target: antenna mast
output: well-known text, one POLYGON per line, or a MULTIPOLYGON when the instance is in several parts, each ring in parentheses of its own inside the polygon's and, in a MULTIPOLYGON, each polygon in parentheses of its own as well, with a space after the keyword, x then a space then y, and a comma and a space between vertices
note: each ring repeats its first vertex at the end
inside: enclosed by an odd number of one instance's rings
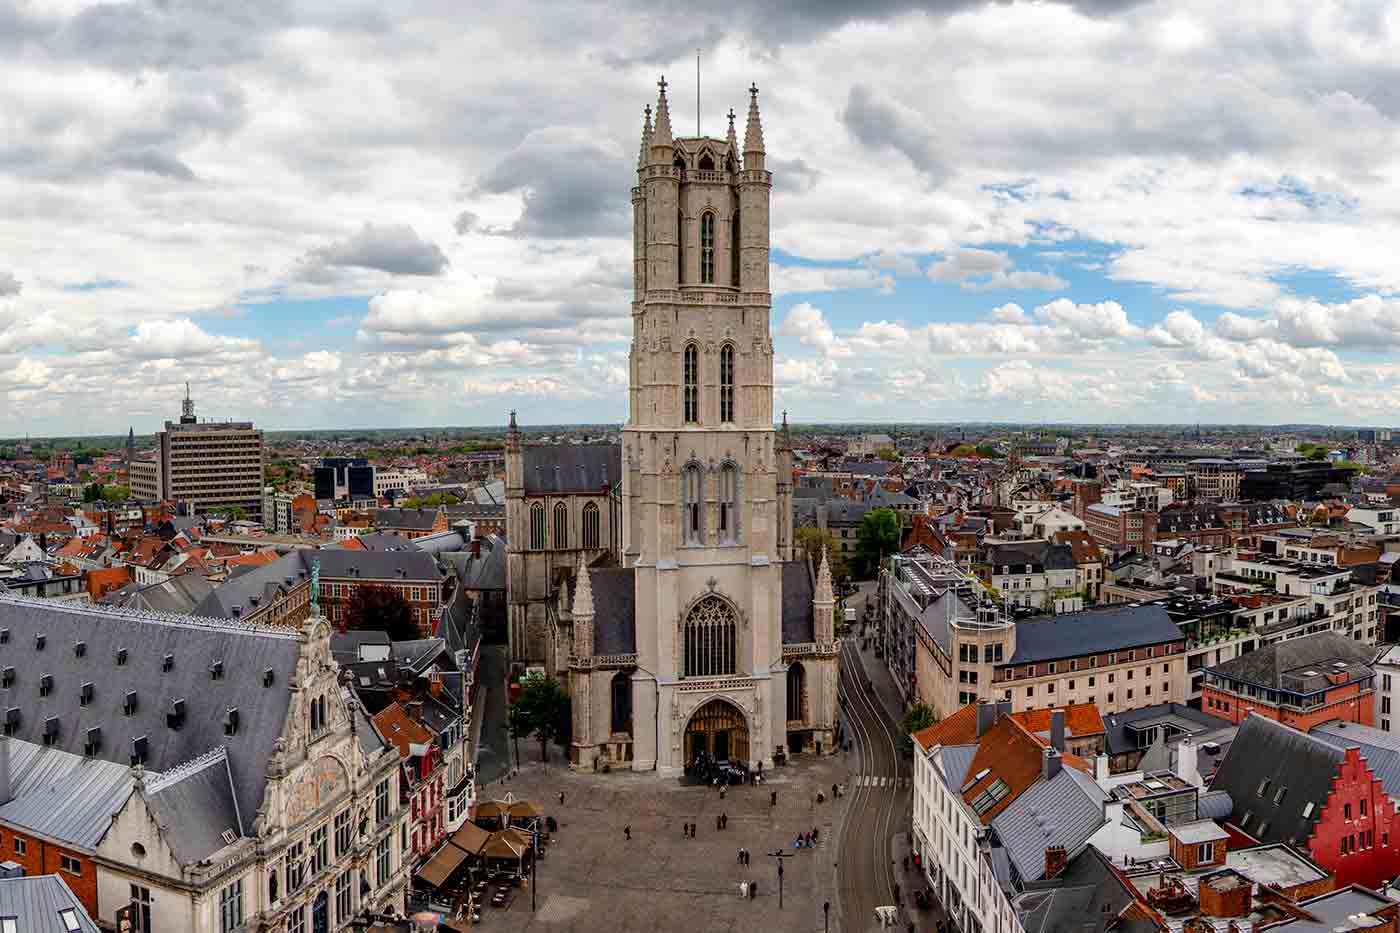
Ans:
POLYGON ((696 86, 697 108, 697 137, 701 136, 700 121, 701 109, 700 86, 700 64, 701 50, 697 47, 697 82, 696 86))

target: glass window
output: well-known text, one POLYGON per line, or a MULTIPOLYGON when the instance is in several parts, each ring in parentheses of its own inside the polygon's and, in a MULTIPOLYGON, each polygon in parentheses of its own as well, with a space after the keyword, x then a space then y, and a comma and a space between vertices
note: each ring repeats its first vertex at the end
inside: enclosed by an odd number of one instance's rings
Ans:
POLYGON ((731 272, 732 286, 739 287, 741 283, 740 270, 740 242, 741 236, 740 211, 736 210, 733 215, 731 233, 731 272))
POLYGON ((337 858, 343 857, 350 851, 352 843, 352 814, 348 808, 335 815, 335 851, 337 858))
POLYGON ((713 284, 714 278, 714 226, 715 214, 707 211, 701 216, 700 231, 701 250, 700 263, 700 280, 702 284, 713 284))
POLYGON ((693 424, 699 423, 698 397, 698 347, 694 344, 687 344, 683 352, 684 386, 683 393, 684 423, 693 424))
POLYGON ((375 797, 376 823, 383 823, 388 819, 390 810, 389 805, 389 779, 384 779, 376 786, 375 797))
POLYGON ((535 550, 543 550, 546 546, 546 538, 545 511, 543 503, 535 502, 530 507, 530 549, 535 550))
POLYGON ((376 866, 378 883, 381 888, 390 881, 390 841, 388 836, 379 841, 376 848, 376 866))
POLYGON ((337 922, 343 924, 348 922, 352 916, 352 872, 348 870, 341 873, 337 879, 335 896, 336 900, 336 914, 337 922))
POLYGON ((553 546, 557 549, 566 549, 568 545, 568 512, 566 504, 562 501, 557 503, 554 508, 554 539, 553 546))
POLYGON ((582 533, 582 547, 586 549, 596 549, 600 547, 600 512, 595 502, 588 502, 583 508, 582 533))
POLYGON ((726 423, 731 423, 735 420, 734 407, 735 380, 734 365, 734 346, 727 344, 720 349, 720 421, 726 423))
POLYGON ((233 933, 244 923, 243 888, 243 881, 239 879, 221 890, 219 899, 220 907, 220 933, 233 933))

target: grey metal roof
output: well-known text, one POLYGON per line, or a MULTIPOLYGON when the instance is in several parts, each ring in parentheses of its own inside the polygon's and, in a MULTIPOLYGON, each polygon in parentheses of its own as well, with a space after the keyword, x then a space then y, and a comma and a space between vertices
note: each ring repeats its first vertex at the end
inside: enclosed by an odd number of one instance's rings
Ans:
POLYGON ((1185 640, 1184 636, 1161 605, 1152 604, 1140 606, 1125 605, 1016 622, 1016 651, 1009 663, 1015 665, 1094 653, 1109 652, 1185 640))
POLYGON ((147 585, 129 584, 104 596, 100 601, 104 604, 161 612, 190 613, 215 589, 215 585, 202 575, 194 573, 187 573, 173 577, 168 580, 147 585))
POLYGON ((1315 726, 1311 731, 1312 735, 1340 748, 1357 747, 1375 776, 1381 781, 1386 794, 1392 797, 1400 797, 1400 736, 1368 726, 1332 721, 1315 726))
POLYGON ((1378 911, 1394 904, 1389 899, 1357 885, 1352 885, 1302 902, 1298 905, 1316 919, 1295 918, 1272 925, 1269 929, 1286 933, 1330 933, 1339 928, 1355 927, 1350 918, 1356 915, 1373 915, 1378 911))
POLYGON ((60 910, 71 909, 82 933, 100 933, 99 928, 63 879, 56 874, 20 878, 0 879, 0 917, 17 917, 21 922, 18 928, 21 933, 69 933, 60 914, 60 910))
POLYGON ((289 687, 300 651, 297 636, 291 632, 192 618, 166 617, 0 595, 0 627, 11 634, 0 650, 0 666, 16 668, 14 685, 0 689, 0 706, 20 709, 20 723, 14 737, 42 745, 46 719, 55 718, 60 729, 52 747, 81 755, 89 728, 102 727, 98 758, 128 765, 134 737, 147 737, 147 769, 163 772, 221 746, 226 746, 240 811, 255 814, 264 797, 266 764, 285 725, 291 697, 289 687), (176 730, 166 723, 175 700, 185 700, 185 722, 176 730), (240 726, 234 736, 225 736, 224 721, 229 708, 240 709, 240 726), (93 701, 81 706, 80 689, 84 683, 94 683, 93 701), (40 697, 40 677, 48 673, 53 679, 50 693, 40 697), (127 692, 134 692, 137 705, 129 716, 123 709, 127 692), (210 668, 215 659, 223 662, 223 676, 213 679, 210 668), (126 663, 117 665, 118 649, 126 649, 126 663), (171 671, 162 670, 166 654, 172 657, 171 671), (272 671, 271 686, 263 686, 265 671, 272 671), (84 655, 76 656, 75 643, 84 642, 84 655), (38 635, 45 635, 44 648, 37 647, 38 635))
POLYGON ((376 509, 372 520, 375 527, 382 528, 401 528, 417 531, 427 531, 432 529, 440 514, 440 510, 436 508, 383 508, 376 509))
POLYGON ((129 768, 124 764, 72 754, 61 750, 11 738, 0 738, 10 750, 12 799, 0 807, 0 821, 79 849, 93 850, 130 793, 132 785, 129 768))
POLYGON ((785 561, 781 566, 782 606, 782 644, 807 644, 815 641, 815 624, 813 603, 814 587, 811 569, 806 560, 785 561))
POLYGON ((457 551, 439 554, 438 558, 456 574, 463 590, 498 590, 503 592, 506 587, 506 568, 507 546, 503 539, 495 535, 489 535, 480 539, 479 556, 474 556, 470 547, 457 551))
POLYGON ((1106 749, 1110 755, 1122 754, 1138 749, 1136 737, 1127 727, 1135 725, 1141 728, 1161 721, 1194 735, 1209 732, 1228 726, 1229 722, 1183 704, 1173 703, 1163 703, 1104 716, 1106 749))
POLYGON ((1135 895, 1119 874, 1109 868, 1102 855, 1095 847, 1087 847, 1068 861, 1064 870, 1053 880, 1037 883, 1015 898, 1014 906, 1025 933, 1102 933, 1109 929, 1134 933, 1156 929, 1150 922, 1120 916, 1124 908, 1135 900, 1135 895))
POLYGON ((594 632, 594 653, 598 655, 631 654, 636 652, 635 587, 635 576, 633 568, 613 568, 590 569, 590 581, 595 609, 594 632))
POLYGON ((1197 802, 1197 814, 1199 818, 1220 821, 1228 819, 1233 810, 1233 801, 1228 792, 1223 790, 1212 790, 1198 794, 1197 802))
POLYGON ((413 539, 409 542, 410 546, 434 555, 441 555, 462 550, 467 544, 467 538, 464 533, 465 526, 458 528, 451 528, 446 531, 426 535, 413 539))
POLYGON ((243 821, 234 795, 228 759, 221 747, 194 761, 180 765, 165 774, 149 777, 146 784, 146 800, 152 816, 161 828, 176 860, 184 865, 191 865, 227 846, 222 834, 227 830, 238 836, 245 835, 243 821))
POLYGON ((606 485, 615 486, 621 482, 622 474, 620 444, 590 445, 526 446, 522 451, 524 493, 528 495, 547 493, 598 493, 606 485))
POLYGON ((1321 632, 1265 646, 1208 669, 1224 676, 1262 686, 1309 692, 1329 686, 1322 668, 1312 677, 1298 677, 1290 673, 1338 660, 1346 663, 1353 677, 1371 675, 1370 665, 1376 649, 1335 632, 1321 632), (1285 675, 1289 675, 1290 684, 1285 684, 1285 675), (1321 680, 1320 685, 1311 684, 1315 680, 1321 680))
POLYGON ((1263 843, 1285 842, 1296 845, 1306 840, 1321 812, 1344 754, 1343 750, 1323 740, 1252 713, 1243 722, 1228 753, 1215 774, 1211 789, 1228 791, 1233 802, 1231 821, 1263 843), (1279 787, 1285 789, 1281 801, 1275 801, 1279 787), (1302 815, 1309 802, 1313 805, 1307 817, 1302 815))
MULTIPOLYGON (((369 532, 358 536, 358 540, 364 551, 403 551, 414 547, 414 541, 395 532, 381 532, 369 532)), ((412 510, 378 510, 382 512, 396 512, 412 510)), ((426 526, 431 528, 433 522, 429 521, 426 526)))
POLYGON ((944 746, 942 750, 942 758, 944 778, 949 790, 955 793, 959 792, 978 749, 976 743, 962 746, 944 746))
POLYGON ((1062 846, 1071 854, 1078 852, 1104 823, 1104 793, 1092 779, 1073 768, 1066 767, 1049 780, 1039 779, 992 819, 991 824, 1023 882, 1038 880, 1044 875, 1045 849, 1050 846, 1062 846))

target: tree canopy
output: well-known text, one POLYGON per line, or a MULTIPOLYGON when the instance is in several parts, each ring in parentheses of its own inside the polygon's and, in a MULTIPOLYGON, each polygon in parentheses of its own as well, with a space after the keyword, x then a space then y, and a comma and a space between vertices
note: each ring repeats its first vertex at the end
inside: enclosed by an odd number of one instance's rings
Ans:
POLYGON ((552 740, 562 745, 568 743, 571 733, 571 702, 567 693, 556 679, 536 674, 522 681, 520 694, 509 710, 509 725, 512 735, 518 738, 533 735, 540 743, 542 763, 548 761, 548 743, 552 740))
POLYGON ((820 567, 822 551, 827 552, 833 579, 838 580, 848 575, 849 571, 845 557, 841 554, 835 537, 828 532, 814 526, 804 526, 795 532, 795 544, 811 562, 814 568, 820 567))
POLYGON ((855 556, 853 567, 856 577, 868 580, 876 575, 882 558, 897 552, 901 543, 901 529, 897 513, 891 508, 878 508, 866 513, 858 527, 855 556))
POLYGON ((901 752, 907 756, 912 755, 913 748, 912 735, 932 725, 937 722, 937 717, 932 707, 922 703, 916 703, 907 710, 902 720, 899 741, 901 752))
POLYGON ((414 640, 422 636, 413 616, 412 609, 398 589, 378 584, 362 584, 354 587, 346 605, 346 627, 355 630, 386 632, 392 641, 414 640))

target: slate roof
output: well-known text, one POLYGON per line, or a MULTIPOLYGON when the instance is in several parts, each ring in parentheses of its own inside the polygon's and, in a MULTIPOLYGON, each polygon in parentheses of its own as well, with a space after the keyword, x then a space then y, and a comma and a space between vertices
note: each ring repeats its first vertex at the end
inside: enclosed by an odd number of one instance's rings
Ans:
POLYGON ((611 568, 590 569, 590 581, 595 609, 594 630, 594 654, 599 655, 636 654, 635 573, 633 568, 611 568))
MULTIPOLYGON (((925 750, 937 745, 949 746, 977 743, 977 703, 969 703, 940 721, 915 734, 914 738, 925 750)), ((1067 738, 1102 734, 1105 730, 1104 723, 1094 703, 1073 704, 1057 708, 1065 714, 1065 730, 1067 738)), ((1052 709, 1023 711, 1009 714, 1045 745, 1043 733, 1048 734, 1051 727, 1052 709)))
POLYGON ((1071 854, 1077 853, 1104 824, 1104 793, 1091 777, 1071 767, 1065 767, 1050 780, 1038 779, 990 821, 1018 874, 1023 881, 1039 880, 1044 874, 1046 847, 1062 846, 1071 854))
POLYGON ((872 510, 871 505, 842 498, 834 498, 827 503, 827 524, 858 524, 866 514, 872 510))
POLYGON ((18 927, 20 933, 68 933, 69 929, 60 914, 60 910, 71 909, 78 924, 79 933, 100 933, 99 928, 63 879, 57 874, 0 879, 0 916, 12 916, 22 918, 24 924, 18 927))
POLYGON ((1332 721, 1320 724, 1312 728, 1311 735, 1340 748, 1357 747, 1376 778, 1380 780, 1387 795, 1400 798, 1400 736, 1365 725, 1332 721))
POLYGON ((1008 566, 1011 573, 1023 572, 1026 565, 1045 570, 1072 570, 1076 566, 1072 547, 1067 544, 1052 544, 1047 541, 1021 544, 996 546, 990 550, 987 561, 994 571, 1001 566, 1008 566))
POLYGON ((815 642, 815 622, 812 602, 814 595, 814 583, 810 566, 806 560, 785 561, 781 567, 782 593, 782 644, 805 644, 815 642))
POLYGON ((1164 720, 1185 733, 1194 735, 1219 729, 1231 725, 1228 721, 1179 703, 1162 703, 1104 716, 1106 751, 1111 755, 1123 754, 1138 749, 1137 738, 1128 728, 1131 724, 1145 724, 1155 720, 1164 720))
MULTIPOLYGON (((400 551, 407 550, 414 546, 411 540, 394 532, 372 532, 356 537, 364 551, 400 551)), ((411 512, 414 510, 378 510, 382 512, 411 512)), ((431 529, 433 522, 429 521, 426 527, 431 529)))
POLYGON ((372 522, 374 526, 379 528, 404 529, 415 531, 431 531, 441 512, 436 508, 383 508, 375 510, 372 522))
POLYGON ((102 728, 98 758, 129 765, 133 738, 147 737, 147 769, 162 772, 225 745, 240 812, 255 814, 265 794, 265 766, 285 725, 291 697, 288 686, 296 668, 300 645, 293 633, 204 620, 170 621, 166 618, 0 595, 0 629, 10 633, 0 653, 0 667, 16 669, 13 686, 0 689, 0 707, 20 709, 20 721, 15 738, 42 745, 46 719, 56 718, 60 730, 52 747, 82 755, 89 727, 102 728), (174 730, 166 722, 175 700, 185 700, 185 723, 174 730), (223 725, 228 708, 240 710, 238 733, 227 737, 223 725), (80 705, 80 689, 84 683, 94 683, 93 702, 80 705), (123 709, 127 692, 136 693, 136 709, 128 716, 123 709), (40 697, 40 677, 52 676, 52 690, 40 697), (214 660, 223 662, 223 677, 210 676, 214 660), (127 649, 126 664, 117 665, 118 649, 127 649), (166 654, 173 656, 171 671, 162 670, 166 654), (265 671, 272 671, 272 685, 263 687, 265 671), (84 642, 84 656, 77 657, 75 643, 84 642), (44 648, 37 647, 38 635, 45 635, 44 648))
POLYGON ((1106 933, 1110 928, 1117 933, 1143 933, 1157 928, 1146 919, 1129 920, 1122 916, 1124 909, 1137 900, 1134 891, 1121 875, 1108 865, 1103 855, 1095 847, 1088 847, 1069 860, 1063 871, 1053 880, 1040 883, 1017 896, 1014 903, 1022 928, 1028 933, 1106 933))
POLYGON ((598 493, 605 484, 615 486, 621 482, 622 473, 620 444, 592 445, 528 446, 522 449, 523 483, 525 495, 549 493, 598 493))
POLYGON ((0 821, 79 849, 93 850, 130 793, 132 786, 129 768, 125 764, 90 758, 11 738, 0 738, 9 747, 12 799, 0 807, 0 821))
POLYGON ((463 590, 498 590, 503 592, 506 587, 506 542, 497 535, 487 535, 480 539, 480 557, 474 557, 470 548, 439 555, 439 560, 446 564, 456 575, 463 590))
POLYGON ((1016 652, 1008 663, 1016 665, 1095 653, 1110 652, 1184 640, 1184 636, 1161 605, 1152 604, 1141 606, 1122 605, 1055 616, 1023 620, 1016 623, 1016 652))
POLYGON ((215 589, 215 585, 200 574, 181 574, 166 581, 144 585, 132 583, 110 592, 100 600, 103 604, 161 612, 180 613, 190 613, 215 589))
POLYGON ((1266 646, 1208 669, 1232 679, 1272 688, 1294 690, 1302 686, 1308 692, 1324 689, 1329 685, 1323 675, 1331 670, 1331 662, 1335 660, 1345 662, 1352 679, 1373 674, 1369 666, 1375 654, 1375 649, 1336 632, 1322 632, 1266 646), (1285 674, 1315 667, 1319 670, 1317 676, 1301 678, 1288 677, 1290 683, 1285 684, 1285 674))
POLYGON ((193 761, 182 765, 162 775, 147 777, 146 800, 152 816, 161 828, 176 860, 185 865, 191 865, 225 847, 223 832, 230 829, 236 836, 248 835, 234 793, 227 755, 221 747, 193 761))
POLYGON ((1298 846, 1307 839, 1331 790, 1344 751, 1320 737, 1310 736, 1290 727, 1252 713, 1243 722, 1228 754, 1218 767, 1211 788, 1228 792, 1235 806, 1230 821, 1262 843, 1286 842, 1298 846), (1279 788, 1285 788, 1282 801, 1274 802, 1279 788), (1302 815, 1308 803, 1314 804, 1307 818, 1302 815), (1269 783, 1262 795, 1260 791, 1266 779, 1269 783))
POLYGON ((313 561, 320 561, 320 578, 343 579, 433 581, 441 580, 442 575, 432 555, 410 547, 401 551, 370 551, 335 548, 295 550, 273 563, 237 574, 218 587, 195 607, 193 614, 212 618, 233 619, 233 606, 241 606, 244 613, 252 612, 252 597, 257 596, 263 603, 270 602, 275 594, 287 592, 299 584, 305 575, 309 577, 313 561))

